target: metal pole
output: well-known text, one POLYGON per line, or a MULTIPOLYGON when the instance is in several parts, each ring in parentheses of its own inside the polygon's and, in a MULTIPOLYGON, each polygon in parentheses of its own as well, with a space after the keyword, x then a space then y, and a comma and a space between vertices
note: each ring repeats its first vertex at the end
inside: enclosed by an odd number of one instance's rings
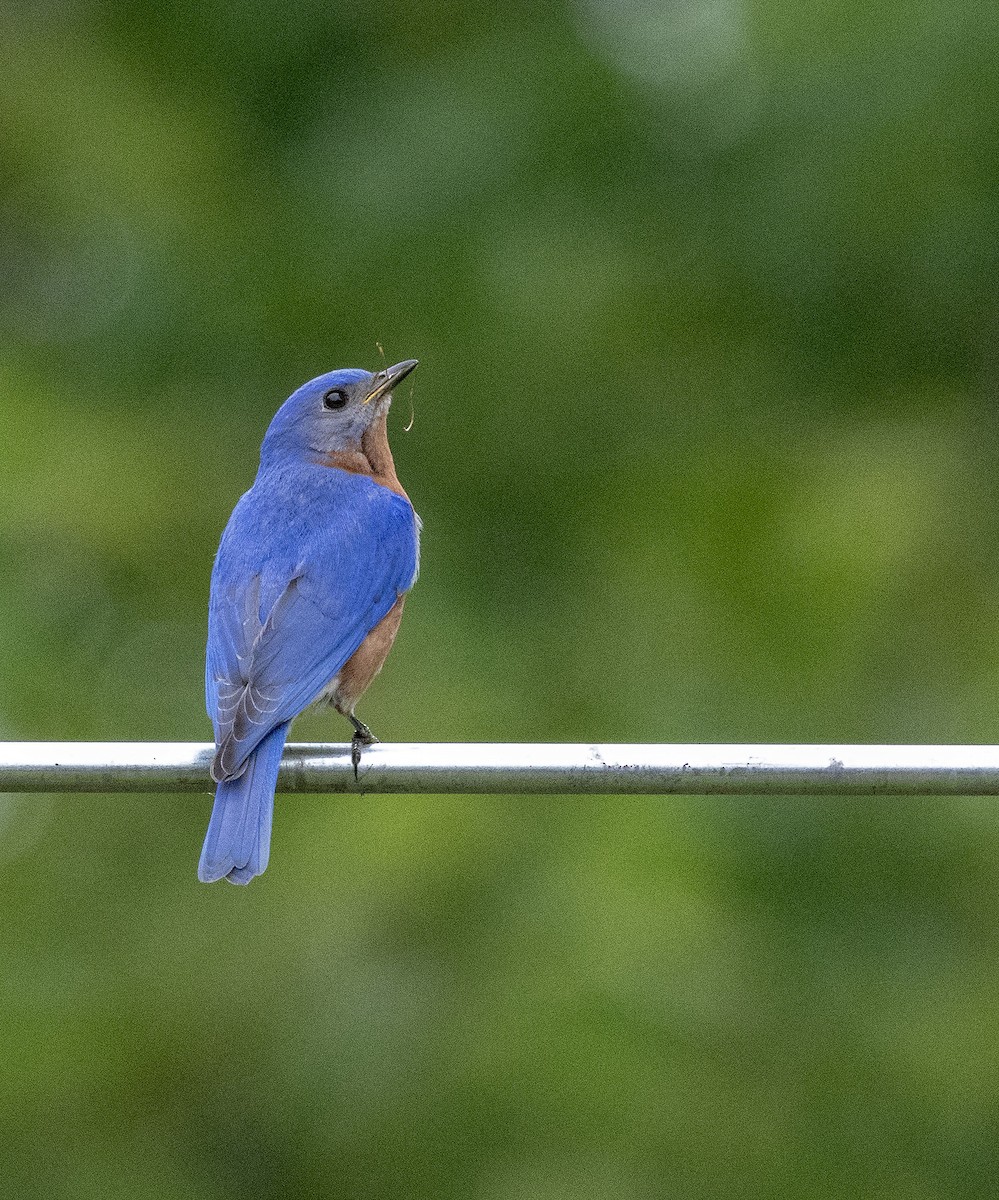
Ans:
MULTIPOLYGON (((287 746, 282 762, 278 791, 309 793, 356 793, 759 795, 999 795, 999 746, 654 744, 403 743, 376 744, 363 750, 358 780, 353 775, 349 745, 302 743, 287 746)), ((0 792, 209 792, 212 788, 208 770, 214 748, 211 744, 164 743, 0 742, 0 792)))

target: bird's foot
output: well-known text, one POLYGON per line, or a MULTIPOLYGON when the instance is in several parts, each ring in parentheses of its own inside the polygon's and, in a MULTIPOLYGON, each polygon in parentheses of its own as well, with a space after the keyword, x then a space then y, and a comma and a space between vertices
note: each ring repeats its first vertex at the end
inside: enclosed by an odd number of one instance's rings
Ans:
POLYGON ((355 781, 357 781, 362 747, 379 741, 366 724, 351 716, 350 720, 354 726, 355 732, 351 741, 351 759, 354 771, 355 781))

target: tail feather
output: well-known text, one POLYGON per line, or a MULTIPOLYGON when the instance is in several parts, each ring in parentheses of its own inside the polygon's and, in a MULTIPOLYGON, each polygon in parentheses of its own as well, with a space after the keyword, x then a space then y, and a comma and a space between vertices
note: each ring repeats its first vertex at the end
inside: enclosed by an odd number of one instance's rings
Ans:
POLYGON ((261 741, 248 760, 245 771, 238 778, 218 784, 213 808, 198 868, 198 878, 203 882, 214 882, 223 878, 234 884, 247 884, 266 869, 269 856, 274 796, 281 755, 290 723, 286 722, 276 728, 261 741))

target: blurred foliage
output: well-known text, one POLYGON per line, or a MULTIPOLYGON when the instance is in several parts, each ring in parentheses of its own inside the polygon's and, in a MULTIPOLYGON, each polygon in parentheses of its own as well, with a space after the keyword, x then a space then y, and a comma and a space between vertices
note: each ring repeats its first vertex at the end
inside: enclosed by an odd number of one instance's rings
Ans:
MULTIPOLYGON (((994 741, 999 716, 999 505, 995 445, 999 9, 992 3, 790 4, 772 0, 577 0, 571 4, 199 0, 12 0, 0 14, 0 466, 1 732, 12 739, 203 739, 202 659, 208 572, 221 527, 252 473, 269 415, 300 381, 331 368, 419 356, 412 434, 401 395, 393 421, 398 469, 426 522, 423 569, 396 651, 361 714, 390 740, 994 741)), ((7 1195, 54 1198, 386 1197, 563 1200, 801 1196, 912 1200, 994 1195, 998 1168, 999 831, 992 802, 495 798, 281 799, 270 871, 246 891, 194 883, 206 797, 7 799, 2 805, 0 1172, 7 1195)), ((345 740, 344 723, 316 714, 296 724, 297 739, 345 740)))

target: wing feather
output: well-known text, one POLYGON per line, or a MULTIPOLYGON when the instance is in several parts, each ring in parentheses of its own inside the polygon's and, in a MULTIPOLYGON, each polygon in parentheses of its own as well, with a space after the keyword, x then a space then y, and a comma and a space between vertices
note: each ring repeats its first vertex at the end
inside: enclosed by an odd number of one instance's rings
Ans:
POLYGON ((354 475, 349 519, 331 520, 327 511, 321 524, 304 519, 301 503, 289 515, 279 546, 262 535, 273 526, 273 505, 249 492, 237 507, 223 537, 213 574, 206 676, 206 699, 215 726, 217 751, 211 774, 218 781, 236 778, 246 769, 247 757, 272 729, 294 717, 314 700, 413 581, 416 569, 416 517, 406 500, 354 475), (265 609, 262 601, 275 597, 265 609))

